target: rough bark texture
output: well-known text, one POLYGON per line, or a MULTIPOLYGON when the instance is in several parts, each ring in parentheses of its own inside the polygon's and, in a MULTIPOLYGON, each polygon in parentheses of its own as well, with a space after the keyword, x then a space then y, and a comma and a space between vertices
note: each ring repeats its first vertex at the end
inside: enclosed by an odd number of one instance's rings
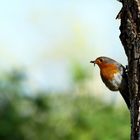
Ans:
POLYGON ((122 5, 123 5, 121 10, 117 17, 121 19, 120 32, 121 30, 120 38, 122 43, 124 47, 125 52, 128 58, 128 85, 130 96, 130 101, 131 105, 130 109, 131 121, 131 140, 140 140, 140 0, 121 0, 122 5))

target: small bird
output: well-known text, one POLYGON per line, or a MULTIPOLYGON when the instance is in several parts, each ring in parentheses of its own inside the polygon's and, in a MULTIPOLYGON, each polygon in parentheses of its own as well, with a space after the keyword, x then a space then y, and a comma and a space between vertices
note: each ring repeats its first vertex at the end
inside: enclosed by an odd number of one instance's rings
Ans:
POLYGON ((128 88, 128 79, 126 70, 124 66, 116 61, 112 59, 107 57, 106 57, 103 56, 99 57, 95 60, 94 61, 90 61, 90 63, 97 64, 99 66, 100 70, 100 72, 101 78, 105 85, 112 91, 119 91, 124 99, 127 105, 128 109, 130 109, 129 91, 128 88))

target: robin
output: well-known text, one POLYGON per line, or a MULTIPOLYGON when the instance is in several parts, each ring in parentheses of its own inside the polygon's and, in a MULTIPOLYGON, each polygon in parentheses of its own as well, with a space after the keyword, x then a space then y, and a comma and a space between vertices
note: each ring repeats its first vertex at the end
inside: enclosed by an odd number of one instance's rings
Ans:
POLYGON ((128 87, 128 82, 127 73, 125 67, 116 61, 112 59, 107 57, 106 57, 103 56, 99 57, 95 60, 94 61, 90 61, 90 63, 97 64, 99 66, 100 70, 100 72, 101 78, 105 85, 112 91, 119 91, 124 99, 128 107, 129 110, 130 108, 129 94, 128 87))

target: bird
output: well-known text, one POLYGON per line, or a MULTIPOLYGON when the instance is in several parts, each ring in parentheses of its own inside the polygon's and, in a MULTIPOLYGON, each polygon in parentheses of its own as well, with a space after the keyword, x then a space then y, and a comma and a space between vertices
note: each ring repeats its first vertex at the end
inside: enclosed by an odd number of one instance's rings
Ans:
POLYGON ((119 91, 125 101, 128 108, 129 110, 130 108, 130 102, 129 97, 130 97, 129 93, 128 82, 127 70, 123 65, 116 61, 108 57, 102 56, 101 56, 97 58, 93 61, 91 61, 89 62, 94 64, 94 67, 96 63, 97 64, 100 70, 100 75, 103 82, 106 86, 107 87, 112 91, 119 91))

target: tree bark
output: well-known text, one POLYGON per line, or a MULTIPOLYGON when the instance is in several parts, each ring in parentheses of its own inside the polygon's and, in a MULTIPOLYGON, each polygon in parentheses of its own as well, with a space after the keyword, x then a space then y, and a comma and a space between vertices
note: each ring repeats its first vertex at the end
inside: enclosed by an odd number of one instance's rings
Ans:
POLYGON ((130 109, 131 123, 131 140, 140 140, 140 0, 123 0, 119 1, 122 3, 122 8, 120 12, 117 17, 121 19, 120 32, 121 30, 120 39, 122 43, 126 54, 128 59, 128 85, 130 96, 130 101, 131 105, 130 109))

